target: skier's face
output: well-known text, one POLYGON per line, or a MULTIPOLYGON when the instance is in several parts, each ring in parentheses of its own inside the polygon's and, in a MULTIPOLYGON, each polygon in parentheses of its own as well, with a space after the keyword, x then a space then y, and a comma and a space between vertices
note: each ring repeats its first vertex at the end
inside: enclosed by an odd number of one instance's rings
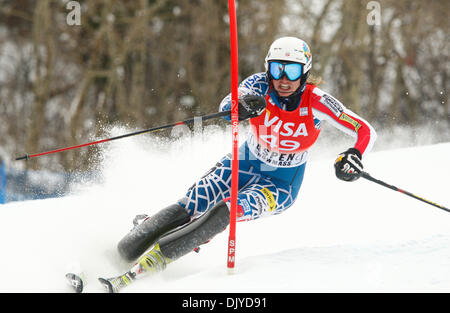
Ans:
POLYGON ((287 97, 291 95, 299 88, 300 84, 300 79, 299 79, 295 81, 291 81, 287 79, 286 75, 283 76, 283 77, 278 80, 273 79, 273 84, 274 88, 278 93, 281 97, 287 97))

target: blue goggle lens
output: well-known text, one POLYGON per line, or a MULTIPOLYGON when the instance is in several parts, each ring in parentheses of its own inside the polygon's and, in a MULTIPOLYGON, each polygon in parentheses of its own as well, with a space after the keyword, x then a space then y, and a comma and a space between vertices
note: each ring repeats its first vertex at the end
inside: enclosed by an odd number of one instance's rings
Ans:
POLYGON ((288 79, 289 80, 294 81, 300 78, 302 74, 302 64, 296 63, 291 63, 285 64, 278 62, 270 62, 269 65, 269 69, 271 77, 276 80, 281 79, 285 73, 288 79))

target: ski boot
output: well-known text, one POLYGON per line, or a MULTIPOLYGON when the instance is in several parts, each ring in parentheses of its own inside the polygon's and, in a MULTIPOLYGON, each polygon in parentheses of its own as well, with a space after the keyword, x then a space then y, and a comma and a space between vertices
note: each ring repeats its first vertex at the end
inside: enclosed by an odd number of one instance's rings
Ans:
POLYGON ((134 279, 134 275, 132 272, 128 272, 118 277, 104 279, 106 278, 98 278, 98 279, 103 286, 104 286, 108 293, 117 293, 122 288, 129 285, 134 279))
POLYGON ((165 257, 162 253, 158 243, 150 251, 142 256, 134 266, 131 270, 122 275, 116 277, 110 278, 97 278, 100 282, 105 288, 109 293, 115 293, 119 292, 122 288, 127 286, 137 279, 147 274, 161 271, 165 269, 167 265, 171 260, 165 257))

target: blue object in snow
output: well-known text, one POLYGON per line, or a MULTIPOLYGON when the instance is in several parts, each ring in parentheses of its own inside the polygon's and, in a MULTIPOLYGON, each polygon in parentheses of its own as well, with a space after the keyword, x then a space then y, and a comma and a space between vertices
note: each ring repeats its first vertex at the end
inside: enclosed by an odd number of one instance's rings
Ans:
POLYGON ((0 204, 4 204, 6 201, 6 176, 5 167, 4 163, 0 160, 0 204))

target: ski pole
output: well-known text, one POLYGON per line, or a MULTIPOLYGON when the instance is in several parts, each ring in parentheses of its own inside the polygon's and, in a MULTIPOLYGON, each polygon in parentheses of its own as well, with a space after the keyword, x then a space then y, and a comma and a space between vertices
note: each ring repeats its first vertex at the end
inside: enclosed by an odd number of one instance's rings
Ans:
POLYGON ((362 172, 361 176, 366 179, 370 181, 374 182, 390 189, 400 192, 416 199, 424 202, 428 204, 432 205, 445 211, 450 212, 450 209, 418 196, 413 194, 409 192, 388 184, 380 180, 374 178, 366 172, 362 172))
POLYGON ((31 158, 60 152, 73 149, 94 145, 124 138, 141 134, 174 127, 180 125, 184 125, 192 123, 197 120, 205 121, 211 119, 225 116, 229 116, 231 114, 231 110, 219 112, 206 115, 199 117, 192 118, 174 123, 155 127, 126 134, 114 137, 104 139, 82 144, 54 150, 35 154, 27 154, 23 156, 17 158, 14 160, 27 160, 31 158))

